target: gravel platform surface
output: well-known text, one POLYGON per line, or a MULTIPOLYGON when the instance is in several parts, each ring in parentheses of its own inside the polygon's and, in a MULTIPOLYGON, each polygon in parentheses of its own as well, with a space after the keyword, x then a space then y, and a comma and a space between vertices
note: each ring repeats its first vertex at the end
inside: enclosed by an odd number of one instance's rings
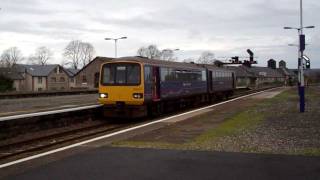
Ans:
POLYGON ((311 87, 307 90, 306 113, 299 113, 298 104, 299 100, 296 94, 296 89, 292 90, 285 94, 280 95, 278 99, 273 99, 271 103, 260 107, 261 113, 265 116, 263 121, 255 129, 247 129, 238 134, 224 137, 213 143, 213 149, 223 151, 234 151, 257 152, 269 153, 286 154, 320 155, 320 87, 311 87))
POLYGON ((270 92, 259 95, 243 100, 226 104, 219 107, 215 108, 210 112, 184 121, 169 125, 160 129, 130 138, 125 141, 114 143, 114 146, 171 149, 184 149, 232 152, 246 152, 253 153, 313 155, 320 156, 320 87, 311 87, 306 89, 306 113, 300 113, 298 107, 298 96, 295 88, 279 93, 270 92))

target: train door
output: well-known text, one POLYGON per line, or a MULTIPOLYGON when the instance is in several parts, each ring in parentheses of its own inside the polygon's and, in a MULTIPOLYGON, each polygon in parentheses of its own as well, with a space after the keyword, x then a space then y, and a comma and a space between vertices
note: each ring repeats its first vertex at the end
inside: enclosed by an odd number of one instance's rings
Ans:
POLYGON ((208 71, 208 77, 209 75, 208 80, 208 87, 209 85, 208 89, 210 93, 211 92, 213 91, 213 86, 212 88, 213 84, 212 82, 213 78, 212 80, 212 74, 213 72, 209 70, 208 71))
POLYGON ((157 101, 160 100, 160 74, 159 67, 157 67, 153 66, 152 73, 153 71, 153 79, 152 94, 152 99, 153 101, 157 101))
POLYGON ((233 85, 233 89, 236 89, 236 84, 237 82, 236 77, 234 72, 232 72, 232 77, 233 85))

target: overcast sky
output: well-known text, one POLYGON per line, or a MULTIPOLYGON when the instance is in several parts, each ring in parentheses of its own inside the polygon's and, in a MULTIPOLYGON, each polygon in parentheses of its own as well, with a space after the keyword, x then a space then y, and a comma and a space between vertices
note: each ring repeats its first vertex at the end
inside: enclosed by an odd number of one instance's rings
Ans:
MULTIPOLYGON (((268 59, 285 60, 290 68, 295 68, 297 63, 297 48, 286 46, 290 43, 298 43, 297 30, 283 30, 284 26, 299 27, 299 0, 247 0, 243 1, 235 0, 160 0, 107 0, 101 1, 79 0, 0 0, 0 52, 12 46, 17 46, 27 58, 38 46, 47 46, 55 53, 54 58, 50 63, 59 63, 64 60, 61 54, 66 45, 72 40, 80 40, 91 43, 95 47, 97 56, 114 57, 114 43, 110 41, 104 41, 104 37, 116 37, 127 36, 128 39, 119 41, 118 48, 118 56, 129 56, 136 55, 137 48, 151 44, 157 45, 160 49, 173 48, 182 49, 176 53, 180 61, 186 58, 197 58, 204 51, 208 50, 213 52, 217 58, 222 59, 236 55, 247 56, 246 49, 250 47, 258 58, 259 65, 264 66, 268 59)), ((309 29, 305 31, 308 45, 306 53, 311 59, 311 68, 320 68, 320 0, 304 0, 304 25, 315 25, 317 29, 309 29)))

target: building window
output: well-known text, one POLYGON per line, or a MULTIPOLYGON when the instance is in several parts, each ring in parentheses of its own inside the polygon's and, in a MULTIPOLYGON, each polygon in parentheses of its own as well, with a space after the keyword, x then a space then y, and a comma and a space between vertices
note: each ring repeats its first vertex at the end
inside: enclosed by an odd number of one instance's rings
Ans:
POLYGON ((51 77, 51 82, 56 82, 56 78, 55 77, 51 77))
POLYGON ((42 88, 38 88, 38 91, 42 91, 42 88))
POLYGON ((58 74, 59 72, 58 73, 58 68, 59 67, 55 68, 55 73, 58 74))
POLYGON ((64 77, 60 77, 60 82, 65 82, 65 78, 64 77))
POLYGON ((38 84, 42 84, 42 77, 38 77, 38 84))
POLYGON ((86 83, 87 81, 87 79, 85 75, 83 75, 82 80, 83 83, 86 83))
POLYGON ((73 77, 72 79, 71 77, 70 82, 74 83, 75 79, 73 77))

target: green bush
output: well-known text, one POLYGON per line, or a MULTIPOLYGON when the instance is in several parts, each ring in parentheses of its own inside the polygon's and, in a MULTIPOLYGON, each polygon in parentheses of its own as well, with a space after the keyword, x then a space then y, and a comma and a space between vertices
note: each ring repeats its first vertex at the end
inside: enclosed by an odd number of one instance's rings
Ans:
POLYGON ((4 92, 11 91, 13 88, 13 80, 7 78, 1 75, 0 76, 0 92, 4 92))

